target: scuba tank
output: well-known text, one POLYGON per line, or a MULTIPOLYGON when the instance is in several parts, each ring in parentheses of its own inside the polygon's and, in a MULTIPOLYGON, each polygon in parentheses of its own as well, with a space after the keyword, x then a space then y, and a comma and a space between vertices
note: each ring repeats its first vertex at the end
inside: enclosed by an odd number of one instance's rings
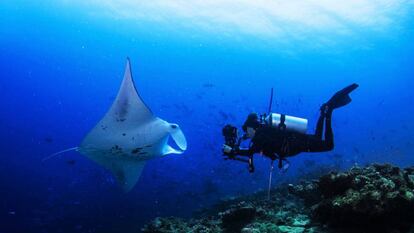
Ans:
POLYGON ((307 130, 308 121, 307 119, 276 113, 269 113, 271 114, 262 116, 262 122, 273 127, 288 131, 289 132, 294 132, 304 134, 306 134, 307 130))

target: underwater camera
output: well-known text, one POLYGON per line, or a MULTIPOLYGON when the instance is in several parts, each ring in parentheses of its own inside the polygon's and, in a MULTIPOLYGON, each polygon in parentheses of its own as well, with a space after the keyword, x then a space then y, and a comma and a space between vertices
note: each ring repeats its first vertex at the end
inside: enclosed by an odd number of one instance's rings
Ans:
POLYGON ((225 140, 225 144, 231 147, 234 147, 238 142, 238 129, 235 127, 229 124, 225 126, 224 126, 222 130, 222 134, 223 134, 225 140))

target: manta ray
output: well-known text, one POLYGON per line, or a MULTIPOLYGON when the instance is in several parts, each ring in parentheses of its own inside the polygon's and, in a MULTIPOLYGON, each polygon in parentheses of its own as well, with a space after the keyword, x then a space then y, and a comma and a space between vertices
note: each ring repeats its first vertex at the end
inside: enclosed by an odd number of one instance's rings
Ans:
POLYGON ((122 83, 116 98, 109 110, 101 120, 97 124, 86 136, 78 147, 68 149, 54 154, 44 159, 47 159, 56 155, 72 150, 76 150, 93 161, 109 170, 115 177, 125 192, 130 191, 137 182, 147 161, 151 159, 169 154, 182 154, 187 148, 187 143, 184 135, 178 125, 170 123, 155 116, 147 105, 143 101, 135 87, 131 71, 131 65, 128 57, 122 83), (168 144, 170 136, 174 140, 179 149, 175 149, 168 144))

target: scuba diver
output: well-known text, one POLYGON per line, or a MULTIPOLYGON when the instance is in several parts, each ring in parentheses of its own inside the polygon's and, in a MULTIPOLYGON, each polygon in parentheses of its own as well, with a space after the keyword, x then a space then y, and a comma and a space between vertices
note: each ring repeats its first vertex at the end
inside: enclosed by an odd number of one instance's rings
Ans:
POLYGON ((334 141, 331 123, 332 114, 333 110, 345 106, 351 102, 349 94, 359 86, 354 83, 335 93, 328 102, 324 103, 320 108, 320 114, 314 134, 306 134, 307 126, 307 120, 302 118, 295 117, 282 114, 270 113, 271 103, 269 109, 269 114, 259 115, 255 113, 250 113, 242 128, 245 134, 241 137, 238 136, 237 128, 231 125, 226 125, 223 129, 223 135, 225 138, 225 143, 223 146, 223 152, 225 159, 236 160, 249 163, 249 172, 254 172, 253 155, 259 153, 271 159, 273 164, 274 160, 278 159, 278 168, 286 170, 289 164, 286 158, 296 155, 302 152, 325 152, 334 149, 334 141), (250 139, 250 143, 248 148, 240 148, 241 141, 246 139, 250 139), (322 137, 325 122, 324 140, 322 137))

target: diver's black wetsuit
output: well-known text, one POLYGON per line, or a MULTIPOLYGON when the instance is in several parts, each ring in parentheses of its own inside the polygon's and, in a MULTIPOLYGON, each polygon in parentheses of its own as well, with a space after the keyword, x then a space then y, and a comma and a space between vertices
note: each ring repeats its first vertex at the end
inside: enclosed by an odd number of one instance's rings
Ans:
POLYGON ((255 135, 251 140, 251 144, 249 148, 234 148, 233 155, 249 156, 250 171, 254 171, 252 156, 256 153, 260 153, 273 160, 278 159, 284 159, 284 158, 296 155, 302 152, 323 152, 332 150, 334 147, 333 130, 332 132, 331 122, 332 110, 325 111, 321 109, 321 114, 317 123, 315 134, 302 134, 294 132, 284 131, 268 125, 263 125, 257 128, 255 135), (325 120, 325 136, 322 140, 323 124, 325 120))
POLYGON ((244 127, 245 132, 248 127, 253 128, 255 132, 250 144, 249 148, 239 148, 237 144, 232 148, 230 153, 225 153, 229 159, 244 161, 249 163, 249 171, 254 172, 253 159, 253 155, 256 153, 260 153, 273 160, 279 159, 279 163, 278 167, 282 168, 282 162, 287 157, 293 156, 303 152, 323 152, 332 150, 334 147, 334 141, 331 123, 332 111, 337 108, 344 106, 351 102, 350 93, 358 87, 358 84, 354 83, 344 88, 333 95, 329 101, 322 105, 321 110, 321 114, 317 123, 315 134, 303 134, 279 129, 270 125, 260 123, 257 119, 257 115, 253 114, 253 118, 246 121, 244 127), (238 155, 243 156, 248 156, 248 161, 237 158, 238 155), (323 140, 322 138, 323 126, 325 120, 325 135, 323 140), (249 121, 250 126, 246 126, 249 121))

